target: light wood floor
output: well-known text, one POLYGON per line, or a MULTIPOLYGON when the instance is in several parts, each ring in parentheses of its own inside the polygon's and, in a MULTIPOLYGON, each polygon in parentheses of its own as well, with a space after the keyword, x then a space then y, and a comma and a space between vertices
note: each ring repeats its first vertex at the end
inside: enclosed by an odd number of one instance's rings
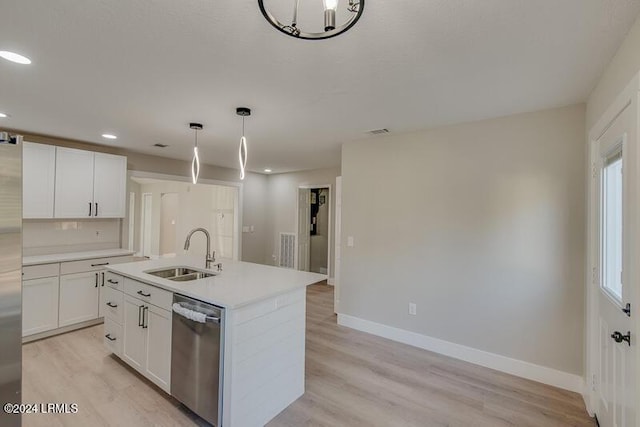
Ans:
MULTIPOLYGON (((306 394, 270 422, 268 427, 319 426, 536 426, 594 426, 579 395, 470 364, 338 326, 333 311, 333 289, 325 284, 308 287, 307 315, 306 394)), ((190 426, 203 424, 175 401, 103 349, 102 325, 24 345, 23 372, 23 402, 75 402, 79 404, 79 413, 75 415, 30 415, 23 418, 23 426, 190 426)))

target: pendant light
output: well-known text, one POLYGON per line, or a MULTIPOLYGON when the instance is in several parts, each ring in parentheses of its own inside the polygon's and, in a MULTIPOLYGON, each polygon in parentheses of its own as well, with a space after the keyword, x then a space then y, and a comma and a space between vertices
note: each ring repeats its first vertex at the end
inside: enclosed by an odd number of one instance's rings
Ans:
POLYGON ((200 163, 198 149, 198 141, 197 137, 198 131, 203 129, 203 125, 199 123, 190 123, 190 128, 194 130, 195 132, 194 154, 192 162, 192 178, 193 184, 197 183, 200 171, 200 163))
MULTIPOLYGON (((291 0, 293 9, 292 14, 287 16, 274 14, 265 4, 270 2, 263 0, 258 0, 259 7, 265 19, 275 28, 279 31, 289 36, 300 39, 313 40, 327 39, 344 33, 354 26, 362 16, 364 10, 365 0, 342 0, 342 5, 340 5, 340 0, 322 0, 324 12, 324 32, 315 32, 311 29, 304 29, 299 26, 298 18, 300 10, 311 12, 311 7, 304 8, 319 0, 291 0), (340 6, 347 10, 342 16, 347 18, 338 24, 336 21, 336 14, 340 6)), ((310 20, 320 23, 321 16, 317 15, 315 16, 308 16, 305 22, 308 26, 310 20)))
POLYGON ((242 116, 242 136, 240 140, 239 151, 240 176, 240 180, 244 180, 245 176, 245 172, 248 154, 247 145, 247 140, 245 136, 245 117, 251 116, 251 110, 246 107, 238 107, 236 110, 237 115, 242 116))

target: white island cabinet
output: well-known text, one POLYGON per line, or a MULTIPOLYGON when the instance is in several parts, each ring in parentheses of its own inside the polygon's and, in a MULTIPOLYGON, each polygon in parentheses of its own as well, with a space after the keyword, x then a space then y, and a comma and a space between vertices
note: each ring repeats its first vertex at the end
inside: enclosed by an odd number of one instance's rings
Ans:
POLYGON ((186 266, 202 269, 202 258, 180 257, 116 265, 107 267, 107 282, 114 294, 109 294, 105 304, 110 303, 105 313, 105 345, 111 351, 166 392, 171 394, 171 350, 172 304, 174 293, 224 308, 222 391, 221 418, 223 427, 240 427, 263 426, 304 393, 305 363, 305 328, 306 286, 327 279, 324 275, 241 262, 223 261, 223 271, 212 277, 184 282, 176 282, 151 275, 147 272, 171 267, 186 266))

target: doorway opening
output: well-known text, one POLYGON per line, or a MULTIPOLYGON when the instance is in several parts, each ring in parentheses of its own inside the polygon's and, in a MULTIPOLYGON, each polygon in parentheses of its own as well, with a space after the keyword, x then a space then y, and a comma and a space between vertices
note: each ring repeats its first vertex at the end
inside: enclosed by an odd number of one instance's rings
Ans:
MULTIPOLYGON (((135 203, 130 215, 140 219, 140 230, 128 231, 140 237, 140 255, 151 258, 168 257, 184 254, 184 239, 190 230, 200 227, 207 229, 211 236, 211 250, 215 252, 216 257, 238 260, 240 255, 240 190, 240 186, 201 182, 197 184, 170 179, 132 175, 129 181, 129 187, 135 198, 141 197, 141 209, 136 211, 135 203)), ((194 239, 189 250, 190 254, 200 255, 206 252, 206 239, 194 239)), ((137 220, 129 221, 136 228, 137 220)))
POLYGON ((331 185, 319 185, 318 186, 300 187, 298 191, 298 232, 297 269, 328 275, 330 270, 331 220, 330 214, 331 210, 331 185))

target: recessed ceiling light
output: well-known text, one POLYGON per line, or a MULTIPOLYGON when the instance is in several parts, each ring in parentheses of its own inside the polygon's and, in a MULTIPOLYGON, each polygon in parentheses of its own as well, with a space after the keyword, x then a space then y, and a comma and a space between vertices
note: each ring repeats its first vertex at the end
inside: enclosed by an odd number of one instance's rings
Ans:
POLYGON ((0 57, 12 62, 25 65, 31 64, 31 60, 28 58, 22 55, 13 52, 7 51, 0 51, 0 57))
POLYGON ((114 140, 117 139, 117 136, 112 134, 102 134, 102 137, 106 139, 110 139, 114 140))
POLYGON ((273 170, 266 168, 268 169, 264 169, 264 172, 269 173, 273 172, 271 171, 273 170))
POLYGON ((10 116, 6 113, 0 112, 0 118, 6 118, 10 116))

